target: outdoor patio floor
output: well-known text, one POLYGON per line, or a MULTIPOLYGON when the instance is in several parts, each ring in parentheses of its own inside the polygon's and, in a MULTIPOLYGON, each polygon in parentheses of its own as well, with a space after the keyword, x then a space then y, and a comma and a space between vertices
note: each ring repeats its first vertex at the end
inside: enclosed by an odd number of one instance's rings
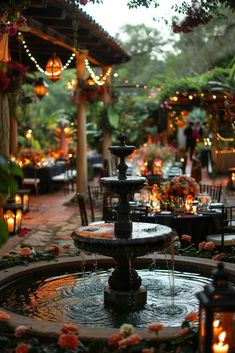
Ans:
MULTIPOLYGON (((30 195, 30 211, 23 216, 22 228, 20 234, 11 236, 7 242, 0 250, 0 256, 10 251, 14 251, 18 252, 22 243, 30 244, 36 250, 46 250, 51 244, 55 244, 59 246, 61 250, 60 256, 70 256, 77 254, 77 250, 71 237, 71 233, 77 228, 81 226, 81 220, 78 205, 76 202, 71 203, 70 201, 75 194, 71 192, 65 195, 64 194, 62 189, 54 193, 39 195, 30 195)), ((222 184, 223 186, 222 200, 221 201, 228 205, 235 205, 235 192, 229 191, 226 188, 227 178, 210 179, 205 171, 203 174, 203 183, 212 184, 222 184)), ((90 219, 90 212, 89 205, 87 205, 88 218, 90 219)), ((95 219, 99 220, 99 214, 95 219)))

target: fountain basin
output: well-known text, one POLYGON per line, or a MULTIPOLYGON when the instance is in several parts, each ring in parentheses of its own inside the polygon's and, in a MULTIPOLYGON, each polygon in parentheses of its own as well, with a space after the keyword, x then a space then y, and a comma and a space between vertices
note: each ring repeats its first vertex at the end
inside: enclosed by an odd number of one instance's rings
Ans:
MULTIPOLYGON (((33 276, 34 279, 48 274, 48 276, 57 271, 64 271, 64 273, 70 272, 76 268, 80 267, 84 267, 84 259, 77 257, 72 258, 61 258, 57 261, 49 262, 32 263, 27 266, 19 266, 1 271, 0 287, 3 291, 5 286, 16 280, 24 281, 27 276, 33 276)), ((10 325, 13 329, 21 324, 30 327, 30 332, 36 336, 50 339, 58 336, 61 323, 55 322, 43 321, 26 317, 25 316, 9 312, 11 316, 10 325)), ((180 257, 176 256, 175 261, 175 269, 191 272, 198 272, 206 275, 210 275, 212 270, 216 269, 217 261, 210 260, 206 259, 196 258, 180 257)), ((117 332, 117 329, 100 327, 98 328, 81 326, 79 330, 81 339, 88 340, 101 339, 99 340, 107 339, 112 333, 117 332)), ((180 331, 180 327, 166 327, 160 332, 158 337, 152 334, 147 332, 147 329, 135 329, 143 338, 164 341, 171 339, 180 331)), ((136 260, 139 265, 148 266, 157 259, 150 256, 145 258, 140 258, 136 260)), ((235 269, 233 264, 226 264, 225 267, 226 271, 229 275, 231 281, 235 283, 235 269)), ((108 258, 96 258, 97 266, 104 264, 112 266, 114 262, 108 258)), ((158 265, 165 267, 166 257, 163 255, 158 255, 158 265)), ((94 264, 94 259, 88 258, 86 261, 87 266, 94 264)), ((0 308, 0 310, 8 311, 4 308, 0 308)), ((171 259, 168 256, 168 261, 171 259)))
POLYGON ((100 223, 80 228, 71 234, 77 248, 88 252, 95 253, 106 256, 117 257, 135 258, 136 257, 143 256, 157 250, 161 250, 170 246, 171 242, 177 233, 165 225, 147 223, 139 222, 141 223, 133 222, 133 227, 131 237, 123 239, 115 237, 114 224, 110 223, 100 223))

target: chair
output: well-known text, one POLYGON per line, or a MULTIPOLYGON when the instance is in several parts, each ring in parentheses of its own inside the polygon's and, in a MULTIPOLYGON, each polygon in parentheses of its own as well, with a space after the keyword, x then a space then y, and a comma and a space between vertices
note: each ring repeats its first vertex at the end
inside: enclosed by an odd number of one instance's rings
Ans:
POLYGON ((222 251, 224 248, 224 246, 230 246, 235 245, 235 206, 223 206, 221 210, 221 232, 218 234, 212 234, 207 236, 207 241, 212 241, 216 246, 221 247, 222 251))
POLYGON ((131 207, 130 216, 132 221, 137 222, 146 222, 146 220, 148 213, 148 207, 146 206, 144 206, 140 205, 142 206, 137 206, 131 207))
POLYGON ((71 181, 69 177, 69 165, 67 162, 63 161, 56 162, 64 165, 64 172, 61 173, 57 175, 53 175, 51 179, 53 190, 56 185, 59 186, 63 186, 64 190, 64 194, 65 194, 69 192, 69 185, 71 181))
MULTIPOLYGON (((90 206, 91 212, 91 219, 93 223, 95 220, 95 211, 102 212, 104 203, 104 195, 105 191, 103 187, 101 186, 94 186, 88 185, 88 193, 90 206)), ((100 218, 102 217, 101 215, 100 218)))
POLYGON ((37 193, 38 195, 40 188, 40 179, 38 178, 37 171, 37 167, 34 167, 34 176, 32 177, 23 178, 22 183, 22 188, 26 188, 25 189, 34 187, 36 195, 37 193))
POLYGON ((222 190, 222 185, 213 186, 215 185, 213 185, 199 184, 200 189, 200 193, 205 193, 211 197, 212 201, 219 202, 220 202, 222 190))
POLYGON ((81 218, 82 226, 87 226, 88 224, 88 219, 86 209, 84 197, 79 193, 76 194, 76 195, 78 203, 80 214, 81 218))

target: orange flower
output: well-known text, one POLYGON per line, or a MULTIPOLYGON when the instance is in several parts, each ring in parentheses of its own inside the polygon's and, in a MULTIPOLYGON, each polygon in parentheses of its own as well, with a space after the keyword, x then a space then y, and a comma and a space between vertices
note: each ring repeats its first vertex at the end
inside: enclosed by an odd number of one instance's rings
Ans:
POLYGON ((10 315, 3 311, 0 311, 0 321, 6 321, 10 320, 10 315))
POLYGON ((219 261, 223 259, 226 255, 225 253, 220 253, 218 254, 213 256, 212 259, 215 260, 219 261))
POLYGON ((191 238, 192 239, 190 235, 184 234, 183 236, 182 234, 181 240, 187 242, 191 242, 191 238))
POLYGON ((20 255, 23 257, 29 257, 32 253, 32 249, 28 247, 24 247, 20 249, 20 255))
POLYGON ((189 333, 190 329, 188 328, 184 328, 186 329, 182 329, 177 335, 177 337, 180 337, 185 336, 189 333))
POLYGON ((185 320, 195 322, 193 321, 198 321, 199 317, 199 316, 198 312, 192 312, 188 313, 185 317, 185 320))
POLYGON ((125 338, 118 342, 118 347, 121 349, 125 349, 127 347, 133 346, 137 344, 141 341, 141 337, 137 334, 131 334, 133 335, 126 337, 128 338, 125 338))
POLYGON ((28 353, 30 348, 29 349, 29 345, 26 343, 22 342, 18 344, 16 348, 15 353, 28 353))
POLYGON ((79 341, 77 336, 73 334, 68 333, 66 334, 61 334, 58 339, 58 345, 63 348, 68 349, 74 349, 78 348, 79 344, 79 341))
POLYGON ((66 333, 72 334, 76 334, 74 335, 78 334, 79 330, 78 332, 78 327, 75 325, 71 323, 64 323, 60 330, 62 334, 68 334, 66 333))
POLYGON ((119 332, 119 333, 114 334, 109 337, 108 340, 108 345, 110 346, 117 347, 119 342, 120 341, 124 339, 124 335, 123 334, 119 332))
POLYGON ((15 335, 16 337, 20 337, 25 333, 27 332, 28 328, 26 326, 22 325, 19 325, 21 326, 16 327, 15 331, 15 335))
POLYGON ((148 325, 148 330, 149 332, 153 332, 157 333, 161 330, 163 329, 163 324, 159 323, 152 323, 148 325))

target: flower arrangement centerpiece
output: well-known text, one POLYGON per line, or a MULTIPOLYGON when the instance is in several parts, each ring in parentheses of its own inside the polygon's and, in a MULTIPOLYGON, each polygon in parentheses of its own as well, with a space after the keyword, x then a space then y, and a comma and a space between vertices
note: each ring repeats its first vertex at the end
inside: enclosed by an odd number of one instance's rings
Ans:
POLYGON ((166 203, 170 204, 173 209, 179 207, 182 211, 185 207, 186 202, 187 203, 192 205, 192 202, 196 195, 198 195, 200 191, 198 183, 196 182, 194 178, 182 175, 182 176, 175 177, 172 179, 164 183, 163 184, 161 188, 162 192, 162 197, 163 195, 162 201, 166 203))
POLYGON ((176 149, 170 145, 163 146, 159 144, 148 144, 146 143, 132 154, 132 162, 137 163, 140 170, 140 174, 144 175, 157 174, 161 174, 161 169, 164 164, 174 161, 176 149))
POLYGON ((7 9, 3 7, 0 7, 0 40, 2 39, 4 35, 15 36, 18 30, 26 30, 27 27, 26 18, 21 15, 19 9, 14 9, 14 6, 12 6, 12 9, 7 9))

